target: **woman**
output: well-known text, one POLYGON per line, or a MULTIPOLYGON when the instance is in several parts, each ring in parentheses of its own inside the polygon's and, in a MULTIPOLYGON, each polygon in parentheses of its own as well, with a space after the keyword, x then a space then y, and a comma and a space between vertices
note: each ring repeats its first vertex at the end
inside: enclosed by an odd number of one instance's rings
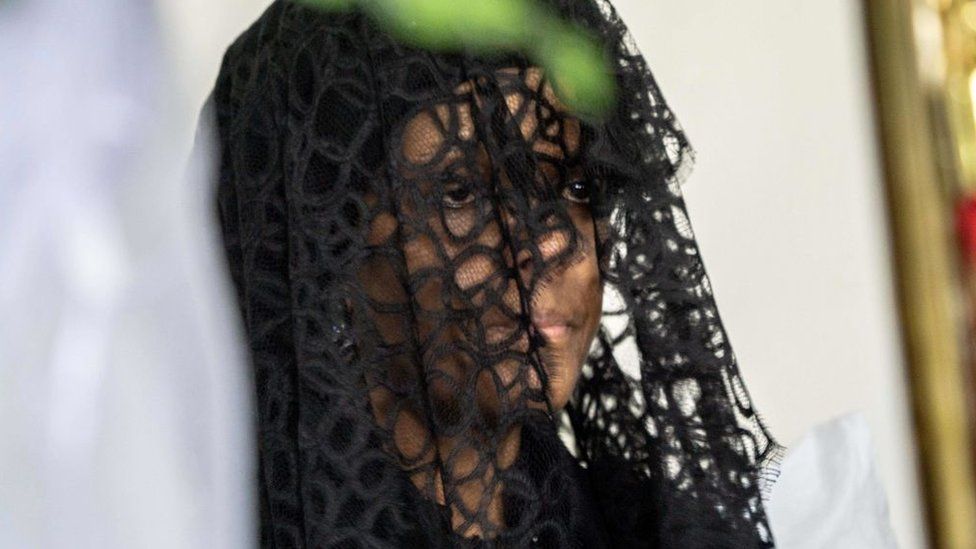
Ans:
POLYGON ((227 52, 214 95, 221 141, 220 218, 251 345, 258 391, 262 545, 268 547, 771 547, 759 493, 760 468, 777 450, 752 409, 721 326, 677 186, 692 152, 611 6, 586 0, 562 0, 553 7, 601 37, 614 63, 620 96, 612 116, 599 123, 581 121, 566 110, 544 72, 514 53, 492 57, 432 53, 398 45, 359 13, 325 14, 279 0, 227 52))

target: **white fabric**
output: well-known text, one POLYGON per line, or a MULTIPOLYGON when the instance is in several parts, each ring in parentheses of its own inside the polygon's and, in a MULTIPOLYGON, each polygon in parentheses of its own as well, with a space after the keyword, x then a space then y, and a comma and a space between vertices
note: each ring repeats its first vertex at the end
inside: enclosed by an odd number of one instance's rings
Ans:
POLYGON ((863 415, 858 413, 844 416, 813 428, 787 455, 781 466, 781 473, 774 486, 766 506, 777 547, 783 549, 889 549, 898 547, 890 523, 884 488, 879 479, 869 427, 863 415))
POLYGON ((253 510, 250 381, 241 352, 237 322, 210 214, 209 192, 201 166, 186 183, 181 104, 169 91, 177 87, 168 74, 153 3, 148 0, 0 0, 0 315, 0 543, 0 548, 244 548, 254 545, 256 518, 253 510))

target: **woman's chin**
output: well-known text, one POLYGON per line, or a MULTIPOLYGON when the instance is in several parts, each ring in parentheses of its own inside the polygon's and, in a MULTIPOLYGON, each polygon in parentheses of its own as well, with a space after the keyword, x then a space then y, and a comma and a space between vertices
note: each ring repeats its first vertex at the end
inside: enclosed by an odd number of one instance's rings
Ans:
POLYGON ((564 407, 572 394, 579 376, 581 368, 578 360, 568 358, 573 354, 568 352, 561 352, 551 349, 547 352, 543 351, 543 361, 547 376, 549 401, 554 410, 558 410, 564 407))

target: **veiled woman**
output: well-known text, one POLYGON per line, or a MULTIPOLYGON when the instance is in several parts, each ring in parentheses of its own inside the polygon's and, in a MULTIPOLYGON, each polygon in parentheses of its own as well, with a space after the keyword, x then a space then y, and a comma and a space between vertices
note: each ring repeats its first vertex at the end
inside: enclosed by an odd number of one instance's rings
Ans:
POLYGON ((213 97, 221 144, 219 209, 227 251, 247 330, 257 383, 262 541, 264 547, 767 547, 772 545, 759 493, 763 467, 777 449, 752 409, 718 316, 678 186, 692 158, 689 145, 612 7, 601 0, 553 0, 556 13, 599 36, 614 69, 619 99, 609 116, 597 122, 581 119, 568 109, 545 71, 513 51, 493 55, 429 52, 399 44, 358 11, 328 15, 288 1, 277 1, 228 51, 213 97))

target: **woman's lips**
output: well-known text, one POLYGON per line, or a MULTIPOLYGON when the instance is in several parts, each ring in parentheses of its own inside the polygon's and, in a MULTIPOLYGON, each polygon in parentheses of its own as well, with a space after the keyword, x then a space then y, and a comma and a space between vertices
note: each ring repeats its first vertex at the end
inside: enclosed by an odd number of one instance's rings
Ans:
MULTIPOLYGON (((551 342, 563 341, 568 338, 575 325, 570 316, 552 311, 544 311, 533 314, 532 321, 533 328, 551 342)), ((489 344, 496 344, 511 338, 521 331, 517 322, 507 318, 499 319, 494 319, 484 324, 485 336, 489 344)))
POLYGON ((573 325, 568 316, 549 311, 544 311, 533 314, 533 324, 538 331, 545 336, 546 340, 555 341, 563 339, 567 336, 573 327, 573 325))
POLYGON ((549 325, 542 327, 537 327, 538 331, 544 335, 547 340, 552 341, 556 341, 566 337, 570 329, 569 325, 562 324, 558 325, 549 325))

